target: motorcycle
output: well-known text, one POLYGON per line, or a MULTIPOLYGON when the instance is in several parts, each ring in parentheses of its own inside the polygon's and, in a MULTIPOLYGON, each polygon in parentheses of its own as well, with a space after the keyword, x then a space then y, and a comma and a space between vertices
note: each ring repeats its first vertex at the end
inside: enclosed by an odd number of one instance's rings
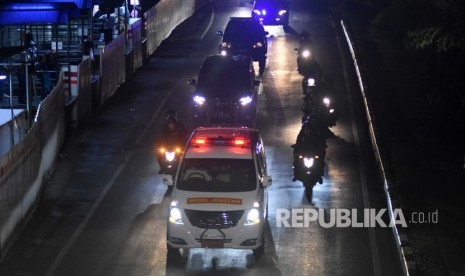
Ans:
POLYGON ((305 192, 308 199, 310 199, 312 195, 313 191, 313 187, 318 183, 323 184, 323 171, 324 167, 325 151, 320 154, 310 150, 301 151, 296 149, 298 148, 293 144, 294 152, 294 176, 293 180, 301 181, 305 188, 305 192))
POLYGON ((316 113, 327 123, 328 127, 332 127, 336 125, 337 118, 334 97, 330 96, 325 89, 326 85, 320 86, 325 80, 320 80, 318 88, 316 85, 316 79, 309 77, 305 77, 304 82, 306 85, 304 91, 304 107, 302 110, 304 113, 302 120, 303 123, 305 121, 305 117, 313 113, 316 113))
POLYGON ((165 174, 170 175, 174 178, 180 160, 183 152, 182 145, 175 144, 171 145, 162 145, 158 147, 157 152, 157 158, 159 163, 160 169, 159 174, 165 174))
POLYGON ((295 51, 297 51, 297 60, 298 72, 302 75, 308 75, 308 71, 312 71, 310 69, 316 65, 315 62, 313 55, 313 50, 310 43, 302 43, 300 47, 299 48, 295 48, 295 51))

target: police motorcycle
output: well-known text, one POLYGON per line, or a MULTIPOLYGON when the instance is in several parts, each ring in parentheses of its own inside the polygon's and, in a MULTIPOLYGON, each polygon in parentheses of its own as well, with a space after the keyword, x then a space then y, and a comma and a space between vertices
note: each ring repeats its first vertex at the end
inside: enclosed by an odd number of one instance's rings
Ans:
POLYGON ((165 174, 170 175, 174 177, 177 168, 183 151, 183 145, 179 143, 174 143, 169 145, 167 144, 160 145, 158 148, 158 153, 160 157, 161 162, 159 162, 160 168, 160 174, 165 174))
POLYGON ((309 38, 309 37, 308 33, 304 32, 300 35, 299 47, 294 49, 297 51, 297 60, 298 72, 302 75, 307 75, 308 71, 312 69, 310 68, 315 65, 314 62, 315 61, 313 49, 313 43, 309 38))
POLYGON ((163 128, 162 132, 162 136, 157 143, 157 158, 160 168, 159 174, 163 174, 170 175, 173 177, 175 176, 177 168, 183 153, 183 150, 187 133, 187 131, 177 117, 177 113, 173 110, 168 110, 166 114, 166 122, 163 128), (175 125, 175 128, 169 125, 175 125))
POLYGON ((302 126, 302 128, 298 136, 295 144, 291 146, 293 149, 294 160, 293 165, 293 172, 294 174, 293 181, 300 180, 305 188, 306 197, 310 200, 313 192, 313 187, 318 183, 322 184, 323 180, 326 150, 326 138, 317 130, 320 126, 310 124, 317 124, 314 117, 312 121, 306 121, 302 126))
POLYGON ((337 119, 335 104, 335 98, 330 91, 331 91, 325 76, 321 75, 318 79, 311 77, 304 77, 305 87, 303 91, 304 97, 304 107, 302 110, 306 115, 303 116, 302 122, 306 121, 304 118, 308 115, 315 112, 319 114, 329 127, 335 126, 337 119))

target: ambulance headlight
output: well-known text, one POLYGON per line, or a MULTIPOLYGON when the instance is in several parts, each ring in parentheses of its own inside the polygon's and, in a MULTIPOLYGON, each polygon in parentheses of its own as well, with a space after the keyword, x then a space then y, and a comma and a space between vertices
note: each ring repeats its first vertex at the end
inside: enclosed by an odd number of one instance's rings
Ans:
POLYGON ((258 209, 254 208, 250 210, 249 210, 245 224, 246 225, 254 225, 259 223, 260 221, 260 214, 258 209))
POLYGON ((183 225, 184 223, 182 218, 180 209, 176 207, 172 207, 170 211, 169 221, 174 224, 176 224, 183 225))

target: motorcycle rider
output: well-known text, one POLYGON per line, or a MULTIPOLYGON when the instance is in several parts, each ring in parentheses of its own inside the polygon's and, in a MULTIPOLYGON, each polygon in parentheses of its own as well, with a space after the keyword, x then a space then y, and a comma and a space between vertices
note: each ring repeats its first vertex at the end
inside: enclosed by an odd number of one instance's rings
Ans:
MULTIPOLYGON (((182 122, 178 119, 177 112, 171 109, 166 112, 166 121, 162 128, 160 136, 157 141, 157 148, 162 146, 173 145, 179 145, 184 146, 187 139, 188 131, 182 122)), ((159 174, 163 173, 163 167, 162 169, 163 160, 163 156, 157 152, 157 157, 160 168, 159 174)))
POLYGON ((295 49, 298 51, 297 63, 298 67, 298 71, 301 75, 306 76, 312 75, 313 73, 317 73, 319 66, 314 57, 313 45, 313 41, 309 38, 309 34, 305 31, 300 34, 299 44, 299 48, 295 49))
POLYGON ((304 31, 302 33, 301 31, 299 42, 299 49, 307 48, 311 50, 313 50, 313 42, 310 38, 310 36, 308 32, 304 31))
POLYGON ((320 176, 319 182, 322 183, 322 178, 321 178, 324 174, 324 163, 326 152, 326 135, 323 130, 324 129, 317 114, 310 114, 307 120, 303 123, 300 131, 293 146, 294 150, 294 160, 293 164, 294 172, 294 176, 292 180, 293 181, 297 180, 298 173, 299 159, 299 154, 307 152, 310 152, 318 156, 321 161, 316 163, 317 174, 320 176))

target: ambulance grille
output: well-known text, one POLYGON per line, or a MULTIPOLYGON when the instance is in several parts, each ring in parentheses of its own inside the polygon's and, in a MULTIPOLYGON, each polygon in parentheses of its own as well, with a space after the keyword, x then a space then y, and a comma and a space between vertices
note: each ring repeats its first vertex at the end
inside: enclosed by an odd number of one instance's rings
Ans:
POLYGON ((188 210, 184 210, 185 213, 191 224, 196 227, 203 228, 221 229, 235 227, 241 218, 245 210, 231 211, 206 211, 188 210))

